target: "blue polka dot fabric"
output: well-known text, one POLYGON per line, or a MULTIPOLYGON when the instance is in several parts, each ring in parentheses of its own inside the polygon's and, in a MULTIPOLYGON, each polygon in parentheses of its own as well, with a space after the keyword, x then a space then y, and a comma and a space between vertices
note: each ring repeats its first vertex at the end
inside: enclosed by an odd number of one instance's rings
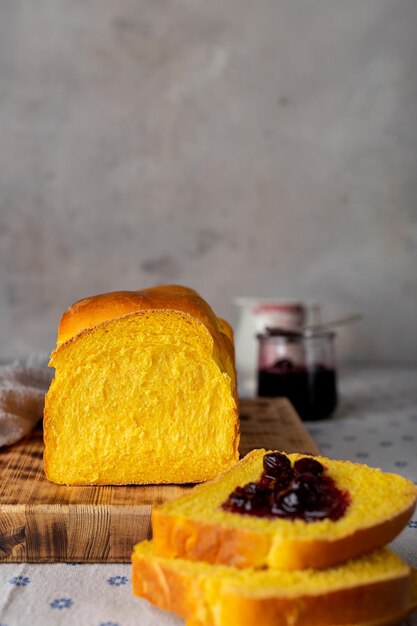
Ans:
MULTIPOLYGON (((169 614, 154 608, 146 602, 132 596, 130 566, 122 564, 87 564, 70 563, 66 564, 0 564, 0 626, 183 626, 183 621, 169 614)), ((340 378, 341 403, 337 413, 332 420, 305 424, 324 455, 334 458, 348 459, 402 474, 417 483, 417 368, 377 369, 364 367, 342 372, 340 378)), ((393 548, 413 566, 417 568, 417 514, 415 514, 405 530, 393 544, 393 548)), ((416 614, 401 626, 417 626, 416 614)))
POLYGON ((399 473, 407 477, 417 484, 417 369, 411 368, 405 370, 401 368, 389 370, 383 369, 355 368, 355 370, 342 372, 340 376, 340 405, 332 420, 304 423, 325 456, 356 461, 391 472, 399 473))
MULTIPOLYGON (((333 458, 345 459, 366 464, 372 467, 380 467, 383 471, 398 473, 417 483, 417 368, 380 369, 363 367, 341 372, 340 380, 340 405, 333 419, 315 423, 306 421, 305 425, 324 455, 333 458)), ((413 567, 417 568, 417 511, 407 527, 393 543, 391 547, 413 567)), ((402 626, 417 626, 417 614, 405 621, 402 626)))
POLYGON ((130 564, 11 564, 0 564, 0 626, 171 626, 183 626, 182 620, 150 606, 147 602, 139 600, 132 595, 130 564))

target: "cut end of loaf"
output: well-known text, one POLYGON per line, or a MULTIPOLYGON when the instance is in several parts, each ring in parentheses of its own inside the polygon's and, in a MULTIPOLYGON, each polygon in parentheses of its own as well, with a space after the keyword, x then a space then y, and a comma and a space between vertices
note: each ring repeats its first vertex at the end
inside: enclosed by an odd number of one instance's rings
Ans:
POLYGON ((55 378, 46 397, 44 428, 45 438, 45 471, 49 479, 60 484, 136 484, 200 482, 214 477, 237 463, 239 438, 234 379, 230 372, 231 364, 216 344, 207 327, 192 315, 181 311, 154 309, 134 312, 102 322, 79 332, 54 352, 51 361, 56 370, 55 378))

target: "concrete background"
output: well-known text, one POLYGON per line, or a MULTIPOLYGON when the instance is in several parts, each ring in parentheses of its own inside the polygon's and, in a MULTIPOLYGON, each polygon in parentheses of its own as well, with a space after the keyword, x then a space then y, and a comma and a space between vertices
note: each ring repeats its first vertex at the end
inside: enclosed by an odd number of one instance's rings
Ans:
POLYGON ((417 1, 411 0, 121 0, 4 0, 0 1, 0 357, 52 348, 61 312, 76 299, 99 292, 142 287, 162 282, 177 282, 196 287, 220 314, 236 323, 233 295, 302 297, 322 302, 327 318, 357 311, 365 314, 365 322, 340 334, 339 353, 342 360, 417 361, 417 1))

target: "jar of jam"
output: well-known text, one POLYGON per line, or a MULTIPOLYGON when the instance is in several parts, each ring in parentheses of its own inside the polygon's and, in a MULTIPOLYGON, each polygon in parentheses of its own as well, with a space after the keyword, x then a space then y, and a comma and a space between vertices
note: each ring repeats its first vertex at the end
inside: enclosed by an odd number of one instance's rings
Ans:
POLYGON ((234 304, 238 306, 238 318, 235 330, 236 365, 238 373, 239 396, 246 397, 256 396, 257 357, 258 346, 256 339, 256 334, 264 331, 265 327, 274 327, 292 331, 301 332, 305 325, 318 325, 321 321, 321 306, 315 302, 269 297, 238 297, 234 299, 234 304))
POLYGON ((329 418, 337 407, 337 382, 334 343, 335 333, 325 329, 303 332, 295 332, 274 328, 268 328, 265 332, 257 335, 259 344, 258 363, 258 395, 273 397, 283 396, 290 400, 298 413, 303 420, 315 420, 329 418))

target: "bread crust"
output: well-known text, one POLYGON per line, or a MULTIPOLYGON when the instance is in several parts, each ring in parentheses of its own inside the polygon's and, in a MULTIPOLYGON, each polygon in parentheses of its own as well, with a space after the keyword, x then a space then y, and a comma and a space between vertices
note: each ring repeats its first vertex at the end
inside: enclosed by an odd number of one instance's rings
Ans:
POLYGON ((223 370, 227 372, 232 381, 234 399, 237 404, 237 394, 233 334, 233 330, 229 323, 221 318, 217 317, 207 302, 193 289, 178 285, 162 285, 141 290, 133 291, 118 291, 101 294, 79 300, 70 306, 63 314, 58 328, 57 347, 53 355, 64 349, 68 342, 76 340, 80 334, 100 324, 135 312, 159 310, 167 311, 171 310, 178 311, 191 316, 196 319, 205 326, 213 338, 215 351, 222 365, 223 370))
MULTIPOLYGON (((355 624, 345 624, 342 626, 398 626, 414 612, 417 606, 417 602, 415 600, 412 604, 404 610, 394 614, 385 616, 376 620, 363 622, 355 624)), ((192 617, 186 620, 185 626, 211 626, 213 625, 195 619, 192 617)), ((261 619, 258 619, 257 624, 261 623, 261 619)), ((341 626, 336 623, 331 626, 341 626)))
MULTIPOLYGON (((345 624, 342 626, 399 626, 401 622, 408 618, 414 611, 416 607, 414 604, 403 611, 394 615, 384 617, 380 619, 369 622, 369 621, 356 624, 345 624)), ((186 620, 185 626, 211 626, 210 624, 191 618, 186 620)), ((331 626, 340 626, 335 624, 331 626)))
POLYGON ((219 621, 211 619, 211 608, 202 609, 202 599, 204 592, 204 583, 197 578, 169 566, 171 562, 141 555, 134 553, 132 557, 133 569, 133 589, 135 594, 150 601, 158 607, 171 611, 186 619, 188 626, 230 626, 236 624, 240 626, 274 626, 278 623, 282 626, 338 626, 356 624, 363 626, 388 626, 407 616, 413 609, 415 603, 411 602, 410 576, 405 574, 388 580, 381 580, 363 585, 353 586, 320 594, 298 596, 272 595, 266 596, 241 594, 237 591, 221 589, 221 612, 216 606, 216 615, 222 617, 219 621))
POLYGON ((409 576, 403 576, 392 580, 381 581, 364 585, 331 591, 325 594, 317 595, 306 595, 295 597, 270 597, 262 598, 244 597, 231 593, 223 596, 224 608, 222 615, 222 626, 235 623, 241 626, 257 626, 262 618, 262 626, 274 626, 279 618, 285 626, 329 626, 360 623, 368 619, 379 620, 406 608, 409 604, 410 590, 409 576))
POLYGON ((375 526, 359 529, 343 537, 333 540, 312 539, 308 540, 284 539, 279 545, 279 549, 274 550, 274 560, 271 564, 270 554, 273 547, 274 535, 251 530, 225 526, 188 519, 171 514, 165 515, 159 512, 157 508, 153 510, 152 519, 154 542, 157 553, 166 557, 178 557, 195 561, 204 561, 208 563, 230 565, 241 568, 270 566, 288 570, 293 570, 310 568, 317 569, 326 568, 370 552, 390 542, 405 526, 413 513, 414 505, 401 512, 397 515, 375 526))
MULTIPOLYGON (((335 565, 370 552, 388 543, 398 535, 410 519, 415 508, 417 491, 414 486, 410 483, 414 495, 409 505, 379 523, 352 529, 338 537, 311 538, 277 537, 274 531, 258 530, 206 520, 195 519, 170 509, 166 512, 164 505, 154 508, 152 512, 152 521, 155 553, 163 557, 176 557, 215 564, 231 565, 240 568, 274 567, 289 570, 305 569, 309 568, 320 569, 335 565)), ((239 466, 250 465, 254 457, 263 451, 253 451, 239 462, 239 466)), ((195 487, 195 492, 206 487, 195 487)))
POLYGON ((57 346, 59 346, 83 330, 108 320, 123 316, 129 313, 145 310, 175 310, 187 313, 202 322, 214 337, 219 340, 218 334, 227 336, 232 340, 232 330, 229 324, 216 316, 206 301, 193 289, 177 285, 165 285, 134 291, 118 291, 101 294, 79 300, 70 306, 63 314, 58 329, 57 346))

